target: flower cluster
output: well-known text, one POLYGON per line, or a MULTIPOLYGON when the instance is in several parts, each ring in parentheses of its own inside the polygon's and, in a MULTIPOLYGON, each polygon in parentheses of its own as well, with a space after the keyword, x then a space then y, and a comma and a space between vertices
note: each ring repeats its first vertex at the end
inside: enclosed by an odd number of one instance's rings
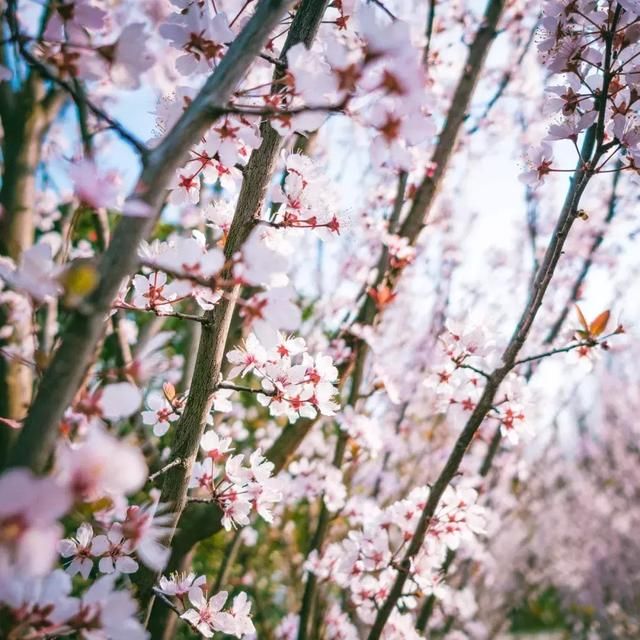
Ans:
POLYGON ((43 577, 33 577, 18 575, 0 581, 0 611, 15 621, 26 637, 65 636, 77 636, 89 638, 126 638, 130 640, 145 640, 149 637, 136 615, 137 605, 129 591, 115 588, 115 576, 111 575, 100 577, 79 596, 72 596, 72 582, 70 576, 61 570, 56 570, 43 577))
POLYGON ((171 14, 160 28, 160 32, 180 54, 175 63, 176 68, 179 73, 186 75, 202 72, 208 72, 221 58, 226 46, 236 37, 229 27, 229 20, 226 13, 222 12, 212 15, 209 5, 197 3, 187 3, 175 1, 171 2, 180 10, 171 14))
POLYGON ((231 607, 225 611, 223 608, 228 598, 228 593, 224 590, 210 597, 207 596, 206 585, 206 577, 202 575, 197 577, 194 573, 183 575, 174 573, 168 578, 162 576, 159 581, 158 592, 166 596, 179 599, 184 611, 180 616, 203 636, 208 638, 219 632, 235 636, 239 638, 256 632, 249 614, 252 605, 248 600, 246 593, 242 592, 235 596, 231 607))
POLYGON ((50 244, 43 242, 39 242, 22 254, 17 265, 10 258, 0 257, 0 281, 3 281, 15 290, 28 294, 37 302, 42 302, 48 299, 57 297, 62 291, 61 283, 56 276, 62 271, 53 261, 53 252, 50 244))
POLYGON ((226 530, 248 524, 250 514, 253 508, 266 522, 272 522, 271 505, 280 501, 281 497, 277 481, 271 476, 274 465, 263 457, 259 449, 250 455, 247 466, 245 466, 245 456, 241 454, 232 455, 231 438, 219 438, 215 431, 209 430, 203 436, 200 444, 204 454, 204 459, 194 464, 191 480, 189 486, 193 491, 194 499, 215 502, 223 512, 222 523, 226 530))
POLYGON ((161 270, 152 272, 149 276, 136 275, 133 280, 134 294, 130 308, 153 311, 158 313, 171 314, 174 305, 188 298, 194 298, 202 309, 210 309, 220 296, 215 292, 214 281, 215 277, 225 264, 224 255, 218 247, 208 247, 204 235, 194 231, 192 237, 174 236, 166 242, 158 242, 142 247, 141 257, 150 268, 161 270), (174 277, 169 283, 167 273, 174 277))
POLYGON ((137 570, 137 563, 126 554, 135 549, 140 559, 155 570, 161 569, 166 559, 167 550, 158 542, 163 530, 154 517, 156 505, 148 507, 129 507, 122 522, 112 527, 107 536, 93 536, 93 528, 87 524, 80 525, 75 538, 59 541, 63 530, 59 522, 72 506, 77 487, 69 481, 74 477, 65 475, 58 479, 47 476, 38 479, 25 469, 17 468, 0 475, 0 529, 3 533, 0 542, 0 611, 5 619, 14 620, 27 635, 103 634, 99 637, 142 639, 148 637, 136 615, 136 603, 129 592, 114 589, 117 572, 129 573, 137 570), (102 556, 99 562, 100 572, 112 574, 99 578, 79 596, 72 596, 71 575, 79 573, 85 578, 89 576, 95 556, 102 556), (57 548, 66 557, 73 557, 66 573, 53 567, 57 548))
POLYGON ((425 108, 428 103, 426 91, 426 78, 420 58, 411 43, 408 24, 400 21, 389 24, 380 17, 373 7, 361 6, 357 14, 357 33, 343 38, 336 37, 327 43, 323 51, 309 53, 302 44, 292 47, 287 56, 292 83, 292 94, 299 97, 307 104, 339 105, 354 100, 357 104, 351 109, 363 122, 377 133, 371 148, 372 157, 376 163, 405 168, 411 165, 410 147, 428 140, 436 131, 425 108))
POLYGON ((284 500, 287 504, 293 504, 302 499, 308 500, 321 497, 329 511, 334 512, 339 511, 345 504, 347 493, 343 480, 343 473, 328 461, 318 459, 312 460, 304 457, 299 460, 292 462, 286 471, 279 476, 283 486, 284 500))
POLYGON ((175 205, 196 204, 200 202, 202 185, 219 185, 231 193, 236 192, 241 180, 241 172, 239 168, 246 164, 252 149, 256 148, 261 141, 256 123, 246 118, 236 118, 232 116, 226 116, 208 132, 203 141, 191 151, 190 158, 185 166, 176 171, 170 196, 170 202, 175 205))
POLYGON ((624 153, 627 168, 637 171, 637 164, 640 157, 640 128, 634 106, 638 99, 638 76, 639 72, 637 34, 638 6, 632 2, 620 2, 615 10, 605 3, 548 1, 544 3, 541 36, 538 46, 541 60, 554 75, 551 83, 546 89, 545 112, 552 116, 546 140, 527 154, 526 169, 521 176, 522 180, 535 188, 552 172, 562 170, 554 159, 551 142, 568 139, 576 147, 579 137, 590 128, 596 133, 596 170, 601 171, 618 149, 624 153))
POLYGON ((86 580, 93 569, 94 559, 98 559, 98 570, 104 574, 117 573, 131 574, 138 570, 139 564, 131 557, 134 552, 146 566, 158 571, 163 569, 168 559, 168 549, 160 542, 167 531, 166 525, 167 519, 164 515, 156 515, 158 506, 156 501, 148 505, 126 507, 123 520, 114 520, 113 517, 119 515, 117 509, 102 514, 102 525, 107 533, 94 536, 93 527, 88 523, 81 523, 74 537, 61 540, 58 546, 59 554, 66 559, 72 558, 66 569, 70 575, 81 574, 86 580))
POLYGON ((278 205, 275 217, 269 222, 284 228, 301 228, 320 229, 324 228, 333 233, 339 233, 340 225, 337 215, 331 213, 334 199, 328 180, 319 172, 317 167, 311 159, 300 154, 291 154, 286 157, 285 168, 286 176, 281 184, 276 185, 272 191, 271 198, 272 202, 278 205))
MULTIPOLYGON (((495 355, 495 346, 480 326, 466 328, 450 321, 439 341, 448 360, 434 368, 424 381, 425 388, 436 392, 436 406, 438 410, 464 420, 474 411, 484 388, 486 374, 483 369, 490 366, 495 355)), ((500 396, 488 418, 499 421, 502 434, 515 444, 523 430, 525 418, 524 407, 525 400, 524 379, 513 372, 501 387, 500 396)))
MULTIPOLYGON (((411 539, 429 496, 429 488, 416 488, 404 499, 392 504, 384 510, 367 510, 362 515, 362 526, 360 530, 351 530, 344 541, 330 544, 320 557, 316 552, 309 556, 305 567, 320 579, 329 580, 348 590, 352 602, 360 619, 366 623, 372 622, 377 608, 382 604, 388 595, 404 550, 411 539)), ((448 486, 429 526, 424 544, 417 556, 412 558, 409 577, 423 593, 433 593, 440 581, 439 570, 448 549, 452 550, 485 531, 485 509, 476 505, 477 495, 474 489, 448 486)), ((407 596, 402 599, 409 608, 415 605, 414 598, 407 596)))
POLYGON ((313 357, 307 352, 304 340, 300 338, 292 339, 280 334, 278 343, 272 349, 266 349, 258 340, 255 335, 250 334, 242 348, 234 349, 227 354, 227 358, 235 366, 229 373, 230 378, 252 374, 260 379, 261 387, 257 397, 261 405, 268 406, 272 416, 286 416, 290 421, 294 421, 299 417, 313 418, 319 413, 323 415, 334 415, 337 406, 333 399, 336 393, 335 383, 337 379, 338 373, 329 356, 319 355, 313 357))

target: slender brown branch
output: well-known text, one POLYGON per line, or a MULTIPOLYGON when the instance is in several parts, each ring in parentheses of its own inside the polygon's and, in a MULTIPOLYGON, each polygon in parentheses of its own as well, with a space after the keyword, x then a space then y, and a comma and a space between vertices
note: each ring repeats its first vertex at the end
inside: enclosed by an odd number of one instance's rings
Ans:
POLYGON ((136 149, 140 155, 145 156, 148 151, 147 147, 133 134, 103 109, 94 103, 81 93, 70 83, 59 77, 51 71, 28 50, 25 39, 19 35, 17 39, 19 45, 21 54, 28 63, 44 78, 54 83, 60 87, 71 96, 76 104, 88 109, 98 118, 108 124, 109 128, 113 129, 120 137, 136 149))
POLYGON ((519 69, 532 44, 539 25, 539 19, 537 19, 531 30, 520 54, 513 68, 504 72, 495 92, 487 103, 483 112, 478 118, 475 125, 468 131, 468 135, 472 135, 478 131, 486 119, 493 108, 504 94, 510 83, 513 76, 513 71, 519 69))
POLYGON ((176 605, 159 589, 154 587, 153 591, 155 595, 158 599, 160 601, 173 612, 190 627, 196 633, 201 636, 200 630, 192 623, 188 620, 181 617, 183 612, 180 608, 176 605))
POLYGON ((428 60, 433 34, 436 11, 437 0, 429 0, 429 7, 425 31, 426 43, 423 52, 423 64, 426 68, 428 65, 428 60))
MULTIPOLYGON (((611 194, 608 205, 607 214, 604 220, 604 225, 600 231, 593 239, 583 263, 580 271, 572 287, 566 302, 559 316, 550 329, 544 341, 544 344, 551 344, 558 336, 569 314, 571 307, 579 298, 580 292, 593 264, 595 255, 603 241, 607 230, 613 219, 616 213, 617 207, 617 188, 621 174, 621 170, 617 170, 613 175, 613 181, 611 194)), ((620 158, 616 165, 618 169, 622 168, 622 161, 620 158)))
MULTIPOLYGON (((497 33, 497 26, 504 9, 505 0, 489 0, 483 16, 481 24, 471 45, 447 115, 446 120, 431 158, 432 173, 427 174, 416 191, 410 208, 398 231, 399 235, 407 239, 410 245, 415 245, 420 233, 424 227, 451 158, 455 152, 456 142, 465 119, 473 93, 478 82, 490 47, 497 33)), ((376 282, 371 287, 375 289, 385 281, 392 286, 398 275, 397 271, 390 273, 383 254, 378 265, 376 282)), ((376 316, 375 301, 370 297, 366 297, 358 315, 357 323, 369 323, 376 316)))
POLYGON ((411 208, 400 230, 400 235, 409 239, 413 245, 426 223, 426 219, 446 171, 450 159, 455 151, 457 139, 468 109, 472 95, 479 80, 489 48, 497 33, 497 26, 505 4, 504 0, 490 0, 483 15, 481 24, 468 52, 459 82, 456 87, 443 129, 439 137, 437 145, 430 163, 435 167, 432 175, 426 177, 417 189, 411 208))
POLYGON ((183 461, 179 459, 174 459, 166 465, 157 471, 151 474, 148 479, 151 483, 152 482, 170 469, 176 466, 183 464, 183 461))
MULTIPOLYGON (((475 408, 458 438, 448 459, 430 491, 429 497, 401 563, 396 578, 387 598, 379 609, 367 640, 379 640, 388 619, 403 593, 403 589, 408 576, 412 560, 422 546, 430 523, 446 488, 457 473, 466 451, 478 429, 493 406, 494 398, 501 384, 517 362, 517 357, 525 342, 539 310, 554 273, 570 230, 578 215, 579 202, 603 152, 603 128, 600 124, 606 107, 606 100, 601 100, 598 123, 591 126, 585 134, 579 160, 555 228, 534 281, 532 289, 514 332, 502 355, 502 365, 493 371, 475 408)), ((611 65, 614 31, 620 12, 618 7, 605 37, 605 44, 603 95, 607 94, 608 86, 606 81, 611 65)))
POLYGON ((378 7, 393 21, 397 21, 397 16, 392 12, 386 6, 382 1, 383 0, 369 0, 370 2, 378 7))
MULTIPOLYGON (((161 500, 172 505, 171 539, 187 502, 187 491, 193 463, 197 454, 200 440, 212 402, 212 382, 219 378, 231 321, 241 286, 236 285, 230 295, 222 299, 211 312, 206 312, 212 322, 203 326, 190 392, 176 432, 176 440, 173 445, 172 455, 187 460, 187 469, 170 470, 165 476, 161 500)), ((262 143, 252 153, 247 164, 234 216, 225 245, 225 254, 228 262, 246 240, 254 226, 254 221, 263 204, 281 144, 281 137, 267 121, 261 124, 262 143)), ((290 47, 300 42, 309 46, 316 33, 327 5, 327 1, 303 0, 295 15, 280 56, 281 61, 286 61, 286 53, 290 47)), ((155 609, 151 612, 150 627, 158 636, 166 625, 163 616, 155 609)), ((148 601, 149 587, 154 581, 154 576, 142 574, 140 582, 142 603, 148 601)), ((208 513, 208 519, 215 519, 204 530, 219 529, 219 510, 208 513)), ((178 553, 185 553, 182 545, 171 558, 171 564, 181 564, 178 553)), ((274 73, 274 81, 282 77, 284 69, 277 67, 274 73)), ((180 531, 192 529, 192 523, 180 522, 180 531)), ((196 505, 205 509, 191 512, 195 514, 204 513, 214 505, 196 505)), ((226 100, 211 100, 208 104, 224 104, 226 100)), ((221 274, 226 280, 230 274, 227 269, 221 274)), ((199 530, 195 541, 204 538, 199 530)))
POLYGON ((115 306, 115 308, 128 311, 147 313, 152 313, 158 317, 163 318, 174 318, 201 323, 207 323, 208 321, 206 317, 202 315, 191 314, 177 311, 167 312, 160 311, 157 307, 141 308, 126 304, 120 304, 115 306))
POLYGON ((513 364, 514 368, 520 365, 527 363, 544 359, 557 354, 570 352, 576 349, 585 348, 592 348, 604 344, 608 338, 618 334, 620 331, 615 331, 605 336, 599 340, 581 341, 576 342, 561 348, 557 348, 541 353, 517 360, 513 364))
MULTIPOLYGON (((158 588, 154 588, 153 590, 156 595, 162 602, 179 616, 182 614, 182 611, 158 588)), ((193 628, 197 631, 197 629, 193 628)))
POLYGON ((194 497, 190 497, 186 499, 188 503, 197 504, 217 504, 217 501, 213 498, 194 497))
MULTIPOLYGON (((297 640, 306 640, 310 631, 310 626, 316 604, 318 585, 318 577, 312 572, 308 572, 304 589, 299 618, 297 640)), ((362 382, 367 351, 367 344, 361 340, 357 346, 353 373, 351 379, 351 387, 347 401, 348 406, 354 407, 358 399, 360 389, 362 382)), ((314 534, 307 555, 313 551, 320 552, 329 531, 330 519, 330 513, 324 501, 324 494, 320 500, 320 512, 314 534)), ((348 441, 348 433, 340 429, 338 435, 332 463, 334 467, 341 469, 343 463, 348 441)))
POLYGON ((346 99, 339 103, 334 105, 305 105, 288 109, 278 109, 267 107, 262 108, 258 107, 229 105, 220 107, 216 106, 211 107, 212 112, 217 116, 232 114, 248 116, 258 116, 274 118, 288 118, 292 116, 308 113, 320 112, 321 113, 343 113, 348 103, 346 99))
POLYGON ((491 378, 490 377, 490 374, 478 368, 471 365, 464 363, 460 363, 462 364, 457 364, 457 367, 460 368, 470 370, 474 372, 487 379, 491 378))
MULTIPOLYGON (((433 592, 426 599, 416 621, 416 629, 421 632, 425 631, 430 618, 433 612, 436 600, 436 596, 433 592)), ((449 549, 448 548, 445 559, 440 569, 442 576, 446 576, 456 556, 456 552, 449 549)))
POLYGON ((239 385, 227 382, 221 382, 216 385, 216 388, 226 389, 257 394, 258 393, 266 395, 272 395, 276 392, 267 391, 260 388, 256 388, 247 386, 239 385))

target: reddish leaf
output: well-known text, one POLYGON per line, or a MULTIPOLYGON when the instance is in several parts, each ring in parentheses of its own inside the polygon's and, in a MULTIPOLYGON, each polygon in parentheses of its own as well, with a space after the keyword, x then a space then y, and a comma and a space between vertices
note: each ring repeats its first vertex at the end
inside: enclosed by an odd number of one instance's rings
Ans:
POLYGON ((589 332, 591 335, 591 337, 597 337, 602 334, 606 327, 608 323, 610 316, 610 311, 606 310, 597 316, 591 323, 589 327, 589 332))
POLYGON ((168 401, 171 402, 175 397, 176 393, 175 388, 173 384, 169 382, 165 382, 163 385, 163 391, 168 401))
POLYGON ((585 332, 590 333, 590 329, 585 317, 580 308, 576 303, 575 307, 578 317, 579 321, 585 332))
POLYGON ((372 287, 368 290, 368 294, 374 301, 378 309, 382 309, 394 299, 396 295, 387 285, 381 284, 377 289, 372 287))

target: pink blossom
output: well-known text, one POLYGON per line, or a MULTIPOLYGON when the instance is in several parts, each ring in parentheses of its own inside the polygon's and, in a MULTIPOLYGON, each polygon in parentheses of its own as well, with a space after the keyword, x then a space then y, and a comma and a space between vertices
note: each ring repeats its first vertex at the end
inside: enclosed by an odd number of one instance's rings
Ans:
POLYGON ((99 555, 105 551, 101 547, 101 543, 95 545, 93 529, 89 523, 82 523, 76 532, 75 538, 70 538, 61 540, 58 546, 59 553, 65 558, 73 557, 72 560, 66 569, 67 573, 72 576, 79 573, 85 579, 87 579, 93 567, 93 556, 99 555))
POLYGON ((54 263, 51 246, 45 242, 39 242, 22 253, 17 267, 9 258, 0 258, 0 280, 4 280, 11 287, 26 293, 39 302, 57 297, 62 291, 62 287, 57 278, 61 271, 60 267, 54 263))
POLYGON ((29 575, 42 575, 49 571, 56 555, 56 545, 62 530, 57 521, 69 510, 72 501, 69 492, 49 477, 36 478, 28 469, 17 468, 6 471, 0 478, 0 531, 4 532, 0 539, 0 561, 13 566, 19 571, 29 575))
POLYGON ((161 576, 159 580, 159 589, 168 596, 176 596, 181 597, 187 594, 193 588, 198 588, 205 589, 206 577, 202 575, 196 577, 195 573, 192 572, 187 574, 173 573, 168 578, 161 576))
POLYGON ((137 607, 135 601, 128 591, 118 591, 114 590, 115 574, 100 577, 82 597, 78 618, 83 623, 90 629, 83 635, 90 640, 99 640, 103 638, 125 638, 129 640, 145 640, 148 636, 142 625, 136 617, 137 607))
POLYGON ((160 437, 167 433, 171 424, 180 418, 180 414, 176 411, 163 394, 154 391, 147 399, 146 404, 149 409, 140 413, 144 424, 153 426, 153 434, 160 437))
POLYGON ((206 598, 201 588, 194 586, 189 590, 188 594, 189 600, 194 608, 189 609, 180 616, 186 620, 196 628, 203 636, 208 638, 213 637, 215 631, 222 630, 221 611, 227 599, 228 594, 224 591, 220 592, 209 599, 206 598))
POLYGON ((147 476, 147 468, 142 453, 138 448, 117 439, 96 425, 93 425, 84 441, 79 443, 59 443, 56 459, 56 469, 59 479, 77 497, 86 500, 95 500, 101 497, 111 495, 116 496, 133 492, 141 487, 147 476))
POLYGON ((118 208, 122 203, 121 176, 114 170, 103 172, 91 160, 82 160, 73 164, 69 170, 69 174, 74 184, 74 192, 80 203, 97 209, 106 208, 118 208))
POLYGON ((183 53, 176 61, 176 68, 181 74, 188 75, 194 73, 209 71, 222 55, 226 44, 232 42, 235 36, 230 29, 226 14, 218 13, 214 16, 209 15, 208 7, 201 8, 196 4, 192 4, 179 13, 172 14, 160 28, 160 34, 169 40, 174 48, 183 53))
POLYGON ((95 554, 103 556, 99 561, 98 566, 100 572, 108 574, 116 572, 128 574, 136 572, 139 567, 138 563, 130 556, 133 550, 131 542, 123 537, 122 530, 120 526, 114 524, 106 535, 102 535, 96 536, 93 542, 93 549, 95 554))
POLYGON ((255 633, 255 628, 249 615, 251 607, 251 603, 248 599, 246 593, 241 592, 234 598, 231 611, 220 613, 218 623, 223 631, 228 634, 241 638, 246 634, 251 634, 255 633))

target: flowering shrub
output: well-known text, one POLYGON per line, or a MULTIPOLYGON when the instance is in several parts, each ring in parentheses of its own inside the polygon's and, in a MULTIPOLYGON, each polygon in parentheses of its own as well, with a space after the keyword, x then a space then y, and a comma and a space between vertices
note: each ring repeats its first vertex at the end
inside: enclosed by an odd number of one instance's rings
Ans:
POLYGON ((640 3, 634 0, 525 0, 445 3, 391 0, 142 0, 8 0, 0 9, 0 144, 0 638, 30 640, 63 637, 110 640, 230 637, 323 640, 434 638, 484 640, 520 630, 553 629, 577 638, 638 638, 637 536, 638 452, 635 413, 639 368, 633 321, 637 305, 637 190, 640 165, 640 3))

